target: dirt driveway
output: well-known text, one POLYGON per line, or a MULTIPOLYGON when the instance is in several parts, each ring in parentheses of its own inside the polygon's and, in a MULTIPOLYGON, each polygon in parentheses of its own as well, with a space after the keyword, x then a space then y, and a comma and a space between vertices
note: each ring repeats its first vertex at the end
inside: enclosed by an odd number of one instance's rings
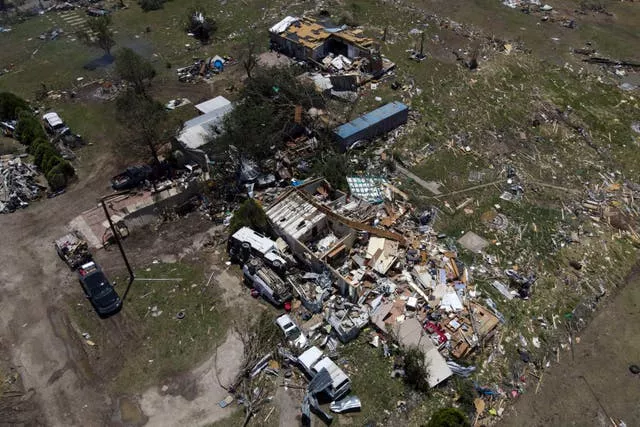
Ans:
POLYGON ((63 266, 52 249, 52 241, 66 231, 66 222, 80 211, 94 205, 106 179, 103 175, 108 168, 98 168, 101 158, 96 158, 85 165, 87 171, 94 171, 73 187, 71 191, 56 198, 36 203, 26 209, 12 214, 0 216, 0 228, 3 234, 0 256, 2 267, 0 271, 0 338, 9 355, 2 355, 9 359, 22 377, 25 388, 35 390, 35 399, 40 403, 47 425, 99 425, 103 419, 104 408, 110 405, 109 398, 93 385, 84 354, 74 336, 69 333, 69 318, 66 312, 66 294, 79 291, 72 283, 72 276, 63 266))
MULTIPOLYGON (((108 179, 116 170, 115 165, 104 164, 105 156, 86 160, 80 166, 81 180, 65 194, 53 199, 40 201, 19 212, 0 216, 0 226, 3 236, 0 252, 0 360, 6 361, 0 368, 3 375, 16 372, 24 385, 25 395, 35 405, 29 420, 24 414, 10 419, 0 414, 0 424, 11 419, 23 421, 28 425, 69 426, 129 425, 119 413, 124 410, 120 397, 108 394, 106 381, 97 372, 94 361, 87 355, 86 346, 70 318, 70 305, 82 301, 82 293, 73 275, 58 258, 52 246, 53 240, 66 232, 68 222, 84 210, 91 208, 105 191, 108 179)), ((163 425, 199 425, 212 422, 230 414, 215 404, 227 395, 216 379, 214 359, 210 359, 184 375, 194 386, 189 398, 171 393, 172 380, 157 385, 142 393, 132 405, 141 407, 143 413, 134 424, 163 425), (169 387, 167 394, 161 390, 164 384, 169 387)), ((221 348, 217 373, 223 382, 234 375, 242 352, 241 343, 229 334, 221 348)), ((245 299, 235 277, 227 276, 223 268, 219 270, 219 282, 225 284, 225 302, 234 303, 245 299)), ((136 337, 135 325, 131 325, 123 315, 100 321, 113 330, 113 336, 136 337)), ((202 236, 184 234, 183 241, 198 242, 202 236)), ((115 349, 112 358, 125 357, 115 349)), ((113 254, 107 254, 105 261, 108 265, 113 254)), ((200 234, 207 234, 207 229, 200 228, 200 234)), ((165 245, 165 250, 171 250, 172 245, 165 245)), ((158 244, 162 251, 164 242, 158 244)))

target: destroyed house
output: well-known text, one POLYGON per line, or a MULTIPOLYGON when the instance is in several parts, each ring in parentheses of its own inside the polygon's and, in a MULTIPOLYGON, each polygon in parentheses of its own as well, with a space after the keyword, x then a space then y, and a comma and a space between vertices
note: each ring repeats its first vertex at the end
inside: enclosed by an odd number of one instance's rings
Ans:
POLYGON ((342 150, 346 150, 356 142, 364 140, 369 140, 388 132, 407 122, 409 109, 406 105, 398 101, 394 101, 374 110, 338 127, 334 131, 334 137, 340 145, 342 150))
POLYGON ((329 54, 340 55, 351 59, 368 56, 374 48, 374 40, 364 36, 361 30, 354 30, 348 29, 344 26, 338 27, 307 17, 300 18, 288 16, 269 29, 271 45, 276 49, 292 57, 302 60, 310 60, 318 62, 329 54))
MULTIPOLYGON (((318 179, 297 188, 292 188, 275 201, 266 212, 274 231, 285 240, 296 257, 308 268, 316 272, 321 273, 328 270, 342 293, 356 299, 359 295, 358 287, 364 271, 345 270, 345 265, 350 265, 350 252, 354 245, 371 234, 380 238, 401 241, 403 237, 382 229, 375 228, 362 221, 346 216, 353 210, 367 209, 367 203, 352 197, 348 199, 344 193, 332 190, 326 181, 318 179)), ((378 260, 388 268, 386 261, 385 243, 381 242, 383 248, 375 253, 378 260)))

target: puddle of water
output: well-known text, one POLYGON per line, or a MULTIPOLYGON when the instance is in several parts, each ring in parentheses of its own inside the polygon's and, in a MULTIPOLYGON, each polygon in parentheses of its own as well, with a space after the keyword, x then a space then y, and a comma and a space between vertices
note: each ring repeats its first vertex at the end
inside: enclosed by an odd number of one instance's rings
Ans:
POLYGON ((136 400, 129 397, 121 397, 118 401, 118 408, 116 416, 117 421, 119 421, 125 426, 139 427, 145 425, 149 418, 143 413, 136 400))

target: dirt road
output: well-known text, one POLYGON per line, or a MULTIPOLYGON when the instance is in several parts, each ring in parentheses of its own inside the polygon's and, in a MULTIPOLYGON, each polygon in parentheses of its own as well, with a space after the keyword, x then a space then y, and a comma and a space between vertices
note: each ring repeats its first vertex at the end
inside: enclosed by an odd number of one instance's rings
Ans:
MULTIPOLYGON (((153 386, 136 398, 120 396, 110 391, 104 374, 118 368, 123 349, 115 344, 107 356, 97 360, 87 352, 87 347, 69 316, 70 307, 83 301, 82 292, 72 273, 58 258, 52 246, 53 240, 66 232, 68 222, 81 212, 95 205, 97 199, 106 192, 108 179, 118 168, 105 166, 98 157, 80 164, 81 181, 73 186, 68 193, 53 199, 40 201, 19 212, 0 216, 0 226, 3 236, 0 252, 0 360, 5 360, 8 369, 15 368, 34 407, 26 425, 68 426, 137 425, 203 425, 230 415, 231 411, 220 408, 216 403, 228 394, 220 385, 217 376, 224 383, 234 376, 242 354, 241 342, 231 334, 221 346, 217 362, 213 357, 181 376, 153 386)), ((143 256, 178 259, 198 249, 210 231, 193 221, 183 226, 174 224, 184 235, 164 241, 161 235, 153 235, 153 252, 148 247, 143 256)), ((124 312, 109 319, 99 320, 116 341, 137 341, 136 328, 124 312)), ((247 301, 238 280, 221 268, 213 279, 224 289, 225 302, 241 309, 247 301)), ((110 265, 117 253, 98 253, 98 259, 110 265)), ((21 414, 16 419, 25 420, 25 414, 21 414)), ((136 259, 137 251, 133 249, 132 258, 136 259)))
POLYGON ((68 193, 56 198, 35 203, 27 209, 12 214, 0 216, 0 229, 3 235, 0 256, 2 267, 0 271, 0 338, 11 362, 23 379, 25 388, 35 390, 35 398, 40 404, 47 425, 101 425, 104 419, 104 409, 110 407, 110 398, 100 391, 99 381, 95 381, 87 367, 86 357, 75 336, 69 333, 69 318, 66 312, 67 294, 78 291, 70 273, 59 260, 52 249, 52 241, 64 232, 66 223, 80 211, 92 207, 104 186, 104 169, 96 167, 101 159, 95 159, 85 166, 87 171, 94 170, 68 193))
POLYGON ((546 371, 538 395, 532 390, 520 399, 501 425, 508 426, 611 426, 610 417, 616 420, 623 420, 627 426, 640 426, 640 375, 634 375, 629 370, 630 363, 640 365, 640 335, 636 332, 640 319, 640 278, 637 274, 632 276, 626 286, 605 306, 600 308, 599 312, 589 325, 580 335, 580 342, 574 346, 574 359, 569 352, 563 352, 561 363, 546 371))

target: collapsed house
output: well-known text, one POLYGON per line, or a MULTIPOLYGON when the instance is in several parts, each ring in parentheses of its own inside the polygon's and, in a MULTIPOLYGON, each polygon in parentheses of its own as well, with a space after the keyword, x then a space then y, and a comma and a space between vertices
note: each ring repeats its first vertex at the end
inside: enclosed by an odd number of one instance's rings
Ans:
POLYGON ((376 47, 373 39, 364 36, 362 30, 354 30, 348 29, 344 26, 334 26, 327 22, 323 22, 307 17, 300 18, 288 16, 269 29, 270 41, 273 47, 289 56, 302 60, 310 60, 318 62, 331 53, 335 55, 341 55, 350 59, 369 55, 376 47))
POLYGON ((311 339, 318 339, 330 331, 324 339, 328 347, 351 341, 370 323, 384 335, 393 334, 404 347, 419 347, 424 354, 430 370, 430 386, 434 387, 453 373, 448 365, 452 359, 463 359, 493 336, 501 320, 501 315, 483 306, 468 292, 471 279, 468 270, 457 257, 457 253, 440 243, 428 225, 429 214, 409 215, 412 210, 404 194, 381 178, 350 177, 351 196, 336 190, 322 179, 312 180, 287 190, 273 202, 266 212, 273 229, 287 244, 303 272, 289 275, 287 279, 300 299, 308 321, 302 328, 312 332, 311 339), (362 200, 362 195, 371 196, 370 201, 362 200))
MULTIPOLYGON (((350 29, 346 25, 337 26, 327 20, 318 20, 308 17, 296 17, 288 16, 269 29, 270 43, 273 49, 283 53, 288 56, 315 64, 322 69, 330 72, 336 76, 320 76, 323 81, 319 86, 329 90, 334 89, 338 92, 345 91, 353 91, 358 86, 373 78, 377 78, 395 67, 394 63, 390 61, 379 53, 379 47, 372 38, 366 37, 361 29, 350 29)), ((315 79, 317 77, 306 75, 307 78, 315 79)), ((319 83, 315 82, 317 88, 319 83)))

